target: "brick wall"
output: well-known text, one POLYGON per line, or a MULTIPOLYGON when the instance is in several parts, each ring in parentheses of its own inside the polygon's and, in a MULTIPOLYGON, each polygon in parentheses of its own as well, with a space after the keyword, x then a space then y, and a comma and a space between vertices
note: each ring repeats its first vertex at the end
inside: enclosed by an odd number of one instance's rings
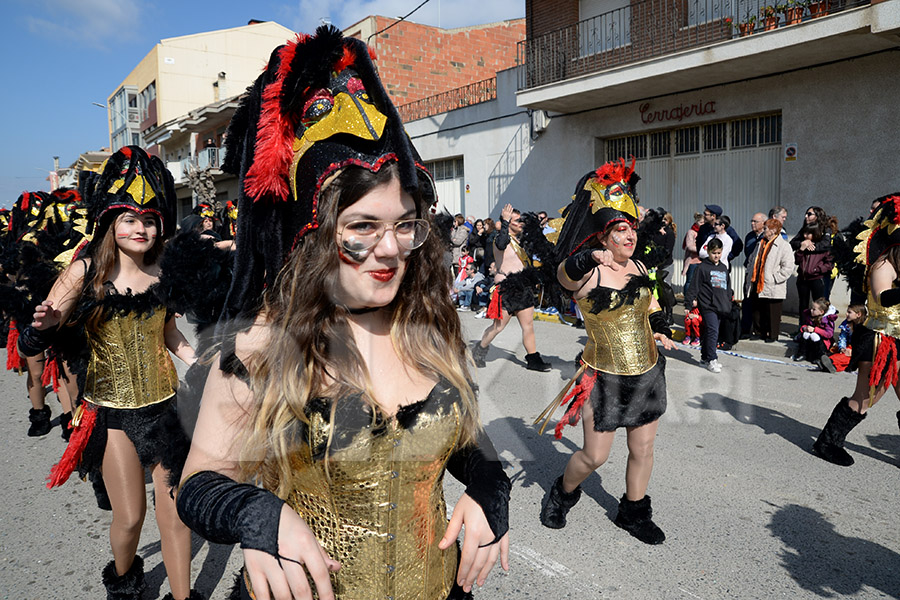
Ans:
MULTIPOLYGON (((403 21, 370 41, 377 55, 376 63, 382 80, 396 105, 401 105, 496 76, 496 72, 516 65, 516 44, 525 38, 525 19, 518 19, 485 26, 478 26, 448 30, 403 21)), ((377 31, 385 28, 396 20, 378 16, 376 20, 377 31)))
POLYGON ((579 0, 526 0, 526 7, 527 37, 531 39, 552 31, 575 24, 579 21, 579 0))

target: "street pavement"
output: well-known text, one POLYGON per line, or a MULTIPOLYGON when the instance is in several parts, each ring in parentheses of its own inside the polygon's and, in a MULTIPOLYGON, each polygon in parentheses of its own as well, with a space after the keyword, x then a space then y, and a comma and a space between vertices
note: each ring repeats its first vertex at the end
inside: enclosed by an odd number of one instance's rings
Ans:
MULTIPOLYGON (((612 523, 623 492, 627 451, 624 432, 619 432, 609 461, 584 483, 582 500, 571 510, 565 530, 547 530, 537 521, 542 498, 582 439, 580 427, 568 427, 562 440, 554 440, 551 427, 542 437, 531 423, 574 373, 574 358, 585 342, 585 332, 559 323, 535 321, 539 352, 554 365, 549 373, 526 371, 519 325, 513 320, 488 352, 487 367, 478 371, 482 418, 513 482, 511 509, 511 572, 503 576, 498 567, 475 597, 504 599, 585 598, 640 599, 900 598, 900 433, 897 421, 898 400, 892 394, 872 409, 868 418, 849 435, 847 448, 857 461, 851 468, 835 467, 811 455, 808 450, 836 402, 854 389, 854 375, 814 372, 785 358, 787 345, 742 342, 733 350, 749 358, 721 354, 722 372, 714 375, 699 367, 699 351, 679 345, 667 355, 668 410, 660 422, 650 489, 655 519, 668 536, 661 546, 644 546, 612 523)), ((44 488, 44 478, 65 448, 57 427, 45 438, 26 438, 28 405, 24 378, 5 371, 0 376, 0 396, 8 418, 0 423, 3 445, 0 472, 0 598, 29 600, 105 598, 99 571, 111 557, 108 540, 110 513, 97 510, 89 485, 74 478, 54 491, 44 488)), ((192 570, 196 588, 215 600, 224 599, 240 564, 240 551, 194 537, 192 570)), ((148 484, 148 511, 138 552, 146 562, 149 600, 168 593, 148 484)), ((488 322, 460 312, 468 340, 476 340, 488 322)), ((463 488, 448 475, 445 493, 450 507, 463 488)), ((48 402, 56 419, 60 406, 51 393, 48 402)))

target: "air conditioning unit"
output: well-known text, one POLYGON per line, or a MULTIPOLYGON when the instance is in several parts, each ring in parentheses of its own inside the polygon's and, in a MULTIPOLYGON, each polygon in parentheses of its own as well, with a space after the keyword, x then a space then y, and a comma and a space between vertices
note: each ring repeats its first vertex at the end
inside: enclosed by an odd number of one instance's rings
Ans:
POLYGON ((545 110, 535 110, 531 112, 532 131, 536 135, 546 130, 550 122, 550 118, 545 110))

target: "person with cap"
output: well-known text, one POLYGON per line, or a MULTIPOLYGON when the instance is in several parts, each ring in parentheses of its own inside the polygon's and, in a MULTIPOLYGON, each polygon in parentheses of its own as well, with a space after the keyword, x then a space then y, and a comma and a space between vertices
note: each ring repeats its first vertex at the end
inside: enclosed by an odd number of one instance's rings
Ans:
POLYGON ((145 468, 151 469, 163 559, 171 590, 166 599, 201 599, 200 593, 190 589, 191 533, 178 517, 170 487, 170 476, 178 477, 190 443, 175 413, 175 393, 179 382, 169 351, 189 365, 196 360, 193 349, 176 327, 174 317, 156 295, 160 274, 159 260, 165 239, 174 229, 174 181, 162 162, 136 146, 127 146, 114 153, 105 163, 85 199, 93 239, 85 250, 59 277, 45 301, 35 308, 33 324, 20 336, 19 347, 23 354, 36 355, 56 339, 75 336, 76 340, 58 344, 72 352, 65 357, 80 381, 82 402, 72 421, 74 429, 63 459, 51 470, 48 488, 64 483, 75 468, 84 476, 102 473, 112 510, 110 533, 113 558, 101 572, 108 600, 138 599, 145 588, 142 559, 137 553, 146 507, 145 468))
POLYGON ((267 67, 242 100, 228 129, 225 170, 238 175, 240 191, 234 274, 219 327, 218 355, 209 366, 198 420, 177 500, 180 515, 196 532, 212 542, 241 544, 244 566, 236 582, 235 598, 470 598, 473 585, 482 584, 498 558, 508 568, 508 506, 510 483, 482 426, 460 322, 451 302, 440 240, 432 231, 431 210, 437 200, 433 180, 424 168, 377 73, 368 46, 330 26, 320 26, 313 36, 302 35, 273 51, 267 67), (448 524, 442 483, 446 470, 466 485, 448 524), (460 551, 456 540, 462 529, 466 530, 460 551))
POLYGON ((569 403, 554 432, 557 439, 561 438, 564 426, 583 420, 584 445, 571 456, 563 474, 555 480, 544 499, 540 519, 545 527, 559 529, 566 525, 568 512, 581 498, 581 483, 607 460, 617 428, 626 427, 629 451, 625 488, 614 523, 645 544, 661 544, 666 536, 653 521, 650 497, 646 494, 653 465, 653 447, 660 418, 666 409, 665 357, 657 350, 657 341, 669 350, 673 348, 666 319, 652 292, 655 286, 643 264, 632 258, 638 245, 637 207, 625 184, 634 170, 623 161, 608 163, 584 176, 576 186, 574 198, 564 213, 565 220, 557 242, 558 277, 562 286, 570 292, 583 313, 588 338, 575 376, 534 423, 543 420, 542 433, 556 407, 569 403))

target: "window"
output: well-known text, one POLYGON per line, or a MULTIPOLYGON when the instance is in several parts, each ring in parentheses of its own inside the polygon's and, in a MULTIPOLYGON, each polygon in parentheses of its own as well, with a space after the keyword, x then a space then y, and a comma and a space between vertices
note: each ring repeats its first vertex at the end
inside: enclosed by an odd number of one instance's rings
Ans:
POLYGON ((425 164, 426 169, 431 173, 435 181, 447 180, 451 179, 464 177, 464 158, 454 158, 441 160, 430 162, 425 164))
POLYGON ((614 161, 620 158, 630 159, 630 157, 640 160, 647 158, 647 134, 634 135, 618 138, 614 138, 607 141, 607 161, 614 161))
POLYGON ((782 115, 774 115, 764 116, 759 118, 759 145, 780 145, 782 141, 782 115))
POLYGON ((132 142, 131 140, 131 145, 137 146, 141 146, 141 142, 140 135, 139 133, 132 133, 131 136, 132 142))
POLYGON ((700 126, 695 126, 675 130, 675 151, 676 155, 696 154, 700 152, 700 126))
POLYGON ((757 145, 757 134, 758 118, 749 118, 740 120, 732 121, 732 148, 752 147, 757 145))
POLYGON ((707 152, 727 149, 727 122, 708 124, 704 126, 703 152, 707 152))
POLYGON ((600 1, 596 0, 579 0, 579 13, 578 34, 580 55, 585 56, 608 51, 631 43, 630 35, 631 31, 631 9, 629 0, 600 1))
POLYGON ((671 153, 670 141, 671 137, 669 131, 663 131, 659 132, 650 133, 650 158, 657 158, 669 156, 671 153))
POLYGON ((149 108, 152 102, 156 97, 155 81, 150 83, 150 84, 140 92, 139 97, 140 119, 141 121, 146 120, 149 116, 149 108))

